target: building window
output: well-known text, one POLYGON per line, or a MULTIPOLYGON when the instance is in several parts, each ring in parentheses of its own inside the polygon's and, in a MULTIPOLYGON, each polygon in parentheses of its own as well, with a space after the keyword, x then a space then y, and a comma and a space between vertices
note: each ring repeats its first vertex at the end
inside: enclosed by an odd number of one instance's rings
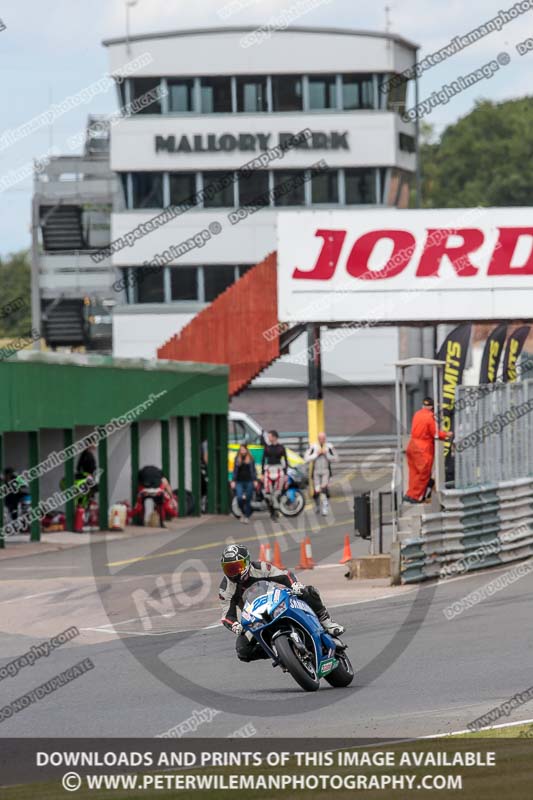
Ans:
POLYGON ((275 206, 301 206, 305 205, 305 188, 303 179, 305 175, 304 170, 276 170, 274 173, 274 202, 275 206))
POLYGON ((269 174, 267 170, 254 170, 240 175, 239 180, 239 206, 268 206, 270 203, 269 190, 269 174))
POLYGON ((128 209, 128 173, 120 173, 120 180, 121 180, 123 207, 128 209))
POLYGON ((407 134, 400 132, 399 135, 399 146, 400 150, 410 153, 415 153, 415 138, 407 134))
POLYGON ((336 79, 334 75, 329 75, 325 76, 309 76, 309 108, 312 110, 317 110, 336 109, 337 105, 336 100, 336 79))
POLYGON ((267 78, 262 75, 257 77, 237 77, 236 81, 237 87, 237 111, 250 113, 267 111, 267 78))
MULTIPOLYGON (((153 92, 160 89, 160 78, 135 78, 131 79, 132 94, 131 99, 132 102, 149 92, 153 92)), ((136 113, 141 114, 162 114, 161 104, 161 100, 157 99, 150 103, 144 107, 140 104, 136 113)))
POLYGON ((215 208, 228 207, 232 208, 235 206, 234 195, 234 173, 225 171, 211 171, 203 173, 203 205, 207 208, 215 208))
POLYGON ((164 292, 164 268, 162 267, 156 270, 151 267, 148 271, 141 267, 132 270, 137 291, 137 303, 163 303, 165 299, 164 292))
POLYGON ((338 170, 328 170, 312 176, 312 204, 334 204, 339 202, 338 187, 338 170))
POLYGON ((186 203, 192 206, 196 204, 196 177, 194 172, 186 172, 182 173, 169 173, 170 195, 170 205, 179 205, 186 203))
POLYGON ((126 87, 127 79, 125 80, 121 80, 120 82, 116 82, 116 86, 119 94, 120 100, 121 109, 125 108, 127 101, 127 96, 126 87))
POLYGON ((393 111, 399 114, 403 114, 405 110, 406 105, 407 81, 403 81, 398 84, 400 85, 391 86, 389 89, 387 105, 388 110, 393 111))
POLYGON ((347 205, 372 204, 376 204, 376 174, 374 169, 345 169, 345 201, 347 205))
POLYGON ((204 266, 205 301, 211 302, 228 287, 234 282, 235 272, 234 266, 211 266, 204 266))
POLYGON ((170 113, 182 113, 194 111, 194 81, 191 79, 169 79, 167 80, 168 96, 168 109, 170 113))
POLYGON ((171 301, 196 301, 198 298, 198 267, 187 267, 179 266, 179 267, 170 267, 171 301))
POLYGON ((142 172, 132 173, 133 209, 152 208, 163 208, 163 178, 162 173, 142 172))
POLYGON ((342 75, 342 86, 343 110, 366 109, 370 109, 374 108, 374 93, 372 75, 358 74, 342 75))
POLYGON ((303 109, 302 102, 302 81, 301 76, 287 75, 276 75, 271 78, 272 83, 273 111, 300 111, 303 109))
POLYGON ((387 172, 388 172, 387 168, 379 168, 380 186, 380 202, 385 204, 385 193, 387 176, 387 172))
POLYGON ((227 77, 219 77, 217 78, 202 78, 200 83, 201 85, 201 109, 202 113, 223 113, 232 111, 231 88, 231 78, 227 77))

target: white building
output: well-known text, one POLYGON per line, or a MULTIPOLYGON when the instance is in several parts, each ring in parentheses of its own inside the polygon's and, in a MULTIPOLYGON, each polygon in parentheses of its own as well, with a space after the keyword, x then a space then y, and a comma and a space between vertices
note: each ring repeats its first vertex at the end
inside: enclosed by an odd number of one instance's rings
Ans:
MULTIPOLYGON (((127 63, 137 59, 144 64, 119 85, 123 106, 147 95, 157 97, 140 112, 124 117, 111 127, 111 167, 121 178, 122 200, 112 214, 112 241, 129 235, 129 244, 115 247, 112 262, 128 289, 118 292, 113 324, 114 355, 155 357, 157 348, 246 270, 276 248, 276 217, 288 207, 330 208, 406 205, 415 167, 415 125, 400 119, 406 102, 406 84, 387 92, 384 81, 414 64, 417 46, 393 34, 328 28, 288 28, 257 44, 250 44, 252 28, 224 28, 168 32, 108 40, 111 74, 119 75, 127 63), (196 236, 200 244, 139 279, 139 267, 196 236), (311 132, 303 146, 289 148, 280 156, 272 155, 272 148, 305 129, 311 132), (178 206, 189 201, 190 209, 155 227, 150 222, 167 206, 178 206), (269 163, 245 176, 236 172, 252 159, 271 152, 269 163), (236 208, 252 203, 264 206, 244 220, 232 225, 236 208), (134 239, 131 232, 147 222, 153 228, 134 239), (321 161, 323 170, 312 175, 311 168, 321 161), (216 183, 230 174, 223 189, 216 183)), ((393 328, 357 332, 324 355, 324 384, 355 388, 381 385, 391 401, 392 363, 398 355, 399 331, 393 328)), ((253 383, 257 387, 305 392, 306 369, 283 365, 283 358, 253 383)), ((254 406, 252 388, 238 402, 254 406)))

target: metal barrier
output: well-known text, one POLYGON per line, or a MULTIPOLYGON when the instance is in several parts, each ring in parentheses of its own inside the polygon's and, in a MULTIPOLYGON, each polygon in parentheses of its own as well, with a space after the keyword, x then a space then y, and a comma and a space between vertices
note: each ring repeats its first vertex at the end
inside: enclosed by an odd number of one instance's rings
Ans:
POLYGON ((444 577, 497 565, 533 556, 533 479, 508 481, 462 490, 447 490, 440 494, 444 511, 420 516, 420 537, 404 538, 400 545, 400 574, 402 583, 420 582, 430 578, 444 577))
POLYGON ((457 391, 455 415, 455 487, 461 489, 482 484, 494 483, 533 476, 533 426, 530 421, 533 408, 533 380, 525 380, 521 382, 458 387, 457 391))
MULTIPOLYGON (((391 464, 394 458, 394 449, 396 441, 394 435, 385 434, 381 435, 359 435, 349 436, 333 435, 327 438, 334 445, 339 457, 339 461, 333 465, 334 475, 337 476, 347 471, 363 468, 369 472, 380 470, 387 473, 391 468, 391 464)), ((281 442, 303 456, 308 446, 308 437, 306 432, 284 432, 279 434, 281 442)))

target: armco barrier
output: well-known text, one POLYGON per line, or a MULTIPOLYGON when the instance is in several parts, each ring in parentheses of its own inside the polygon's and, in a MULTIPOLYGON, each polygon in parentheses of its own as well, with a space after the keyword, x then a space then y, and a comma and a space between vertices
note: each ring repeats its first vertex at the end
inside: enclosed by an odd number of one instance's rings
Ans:
POLYGON ((422 515, 420 537, 402 539, 400 547, 400 574, 402 583, 418 582, 433 578, 450 576, 530 557, 533 553, 533 478, 522 479, 461 490, 449 490, 442 493, 443 512, 422 515))

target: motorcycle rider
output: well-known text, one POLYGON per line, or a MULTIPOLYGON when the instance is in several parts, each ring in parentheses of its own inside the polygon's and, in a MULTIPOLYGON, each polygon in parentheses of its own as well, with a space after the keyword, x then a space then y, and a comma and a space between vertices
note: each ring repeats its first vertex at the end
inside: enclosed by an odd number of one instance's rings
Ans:
POLYGON ((270 657, 248 631, 244 633, 238 614, 243 608, 243 592, 257 582, 263 580, 278 583, 290 589, 292 593, 306 602, 316 614, 324 629, 332 636, 340 636, 344 631, 344 627, 332 620, 317 589, 312 586, 306 586, 299 582, 292 571, 279 569, 267 561, 251 561, 249 550, 243 545, 230 544, 224 548, 221 559, 221 564, 224 575, 219 588, 219 597, 223 611, 221 622, 227 628, 237 635, 236 650, 238 659, 247 662, 270 657))
POLYGON ((284 487, 288 465, 288 459, 285 446, 279 442, 279 436, 277 430, 269 430, 268 435, 269 443, 264 446, 262 461, 262 471, 264 483, 264 492, 266 496, 270 498, 271 509, 270 513, 273 520, 277 519, 279 516, 278 508, 279 504, 279 497, 284 487))
POLYGON ((332 472, 331 467, 331 461, 338 461, 338 456, 332 444, 327 441, 325 432, 320 432, 316 443, 310 445, 305 455, 304 460, 311 465, 311 482, 315 504, 315 510, 318 514, 321 510, 323 515, 327 514, 329 492, 328 488, 332 472))

